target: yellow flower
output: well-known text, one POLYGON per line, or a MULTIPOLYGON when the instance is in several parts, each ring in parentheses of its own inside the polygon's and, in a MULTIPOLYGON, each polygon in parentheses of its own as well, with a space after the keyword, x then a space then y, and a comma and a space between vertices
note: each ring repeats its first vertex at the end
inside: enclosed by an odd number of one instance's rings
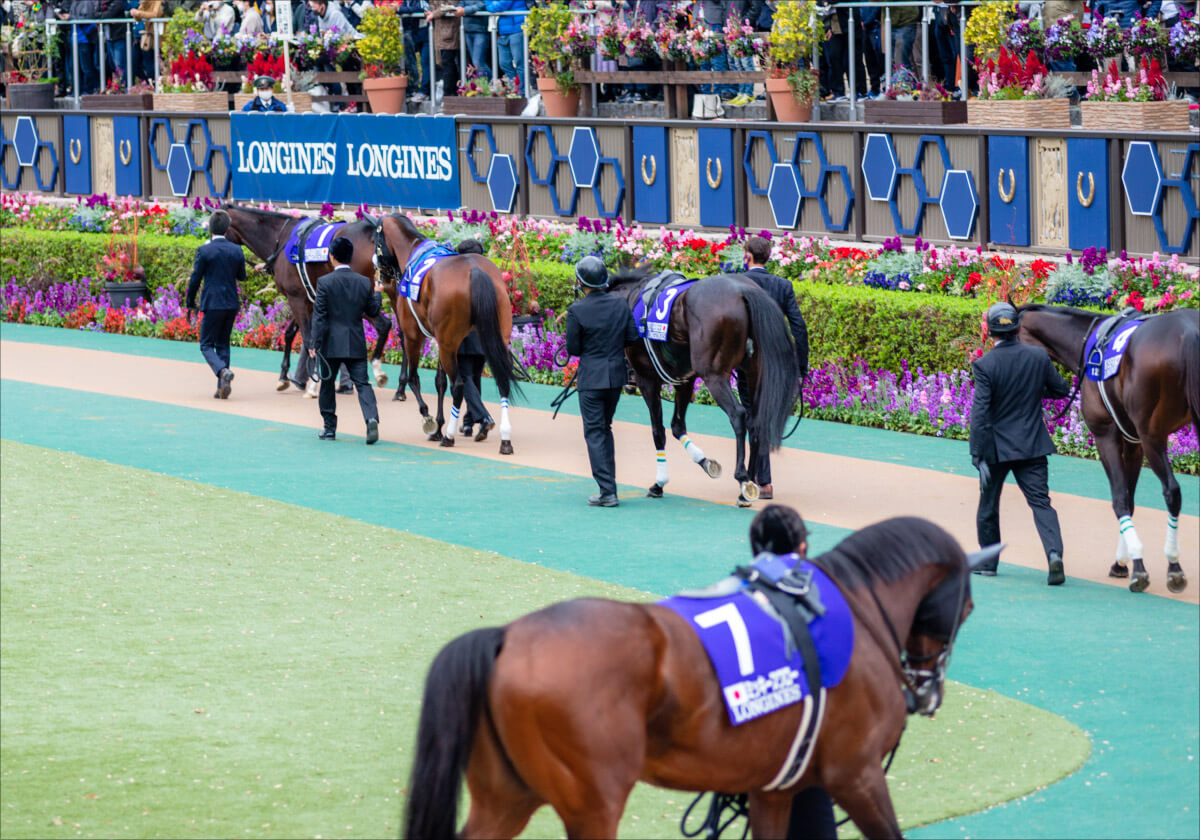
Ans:
POLYGON ((976 7, 965 26, 965 36, 967 41, 975 46, 975 57, 982 60, 997 56, 1000 48, 1006 42, 1008 31, 1017 14, 1017 3, 1010 0, 990 0, 976 7))

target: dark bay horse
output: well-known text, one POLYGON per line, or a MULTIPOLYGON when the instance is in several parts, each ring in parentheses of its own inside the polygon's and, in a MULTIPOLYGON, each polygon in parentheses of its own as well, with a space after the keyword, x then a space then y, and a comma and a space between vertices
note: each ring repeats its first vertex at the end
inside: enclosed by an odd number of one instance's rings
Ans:
MULTIPOLYGON (((229 213, 232 222, 226 237, 231 241, 249 248, 265 265, 265 270, 271 272, 277 288, 287 299, 292 316, 283 336, 283 360, 277 389, 281 391, 288 389, 291 347, 298 330, 307 348, 309 341, 309 326, 312 314, 312 304, 306 293, 297 268, 281 254, 292 231, 303 220, 287 214, 226 204, 222 209, 229 213)), ((356 246, 350 268, 374 281, 375 269, 372 258, 375 225, 366 220, 345 223, 335 234, 349 238, 356 246)), ((379 387, 387 384, 387 375, 382 371, 381 360, 391 326, 390 318, 384 317, 376 320, 378 336, 370 361, 379 387)), ((332 263, 308 263, 308 273, 314 287, 320 277, 332 270, 332 263)), ((309 380, 307 390, 311 396, 317 395, 313 383, 309 380)), ((302 362, 299 369, 305 371, 306 365, 302 362)))
POLYGON ((451 406, 451 422, 447 425, 442 405, 448 382, 453 383, 457 375, 457 349, 472 328, 476 330, 501 397, 500 454, 513 454, 508 398, 520 394, 509 346, 512 328, 512 306, 500 271, 488 258, 473 253, 448 256, 433 265, 423 279, 417 301, 399 297, 399 281, 413 249, 426 238, 406 215, 392 214, 383 217, 374 241, 375 256, 403 336, 405 367, 394 399, 403 399, 405 385, 410 386, 422 417, 424 432, 443 446, 453 446, 458 416, 458 407, 451 406), (435 379, 437 410, 435 422, 420 392, 419 367, 425 337, 436 340, 439 366, 435 379))
POLYGON ((755 838, 783 838, 793 795, 814 784, 824 787, 867 837, 901 836, 881 763, 899 741, 909 712, 933 713, 942 702, 945 665, 958 629, 973 609, 969 581, 971 564, 996 556, 999 545, 968 559, 954 537, 922 518, 896 518, 866 527, 814 561, 846 596, 854 626, 853 645, 845 677, 827 693, 814 751, 803 773, 785 788, 766 791, 790 762, 804 703, 793 704, 734 727, 730 722, 716 675, 694 627, 677 613, 659 605, 583 599, 558 603, 501 627, 475 630, 450 642, 435 658, 426 682, 404 825, 405 837, 435 840, 456 836, 458 799, 464 772, 470 793, 470 809, 461 838, 511 838, 520 833, 535 810, 547 803, 558 813, 570 838, 615 837, 627 797, 638 780, 669 789, 749 794, 750 824, 755 838))
POLYGON ((1181 508, 1181 490, 1172 470, 1167 450, 1167 437, 1190 421, 1200 434, 1200 311, 1193 309, 1176 310, 1150 317, 1131 334, 1117 374, 1106 382, 1103 396, 1097 382, 1083 377, 1085 341, 1103 316, 1074 308, 1031 304, 1018 307, 1020 341, 1044 347, 1052 358, 1081 378, 1081 408, 1107 475, 1119 531, 1116 557, 1109 574, 1113 577, 1130 577, 1130 590, 1140 593, 1150 585, 1143 561, 1143 547, 1132 522, 1135 490, 1144 458, 1161 482, 1168 512, 1164 552, 1168 562, 1167 586, 1171 592, 1183 592, 1187 580, 1179 563, 1178 520, 1181 508), (1126 560, 1133 560, 1132 575, 1126 560))
MULTIPOLYGON (((671 434, 683 444, 690 457, 714 479, 721 475, 721 465, 704 454, 687 433, 685 416, 694 391, 695 378, 700 377, 728 418, 735 434, 737 463, 733 477, 739 482, 739 505, 749 505, 759 494, 747 467, 745 439, 749 437, 749 464, 755 464, 761 447, 778 448, 796 399, 799 375, 788 326, 778 305, 756 284, 738 275, 718 275, 700 280, 677 296, 671 311, 666 342, 644 340, 625 351, 650 414, 657 457, 657 477, 647 494, 659 498, 669 478, 665 457, 666 439, 660 394, 662 385, 674 385, 675 392, 671 434), (735 368, 746 379, 747 393, 754 395, 748 407, 740 403, 729 382, 735 368)), ((644 271, 614 275, 612 291, 626 298, 632 309, 650 278, 644 271)))

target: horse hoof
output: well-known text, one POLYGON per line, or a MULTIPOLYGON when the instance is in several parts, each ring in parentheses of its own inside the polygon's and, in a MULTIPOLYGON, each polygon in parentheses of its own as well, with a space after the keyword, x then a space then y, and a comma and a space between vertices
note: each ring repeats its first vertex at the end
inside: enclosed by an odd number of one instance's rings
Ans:
POLYGON ((381 374, 376 377, 377 386, 382 388, 388 384, 389 378, 387 374, 381 374))
POLYGON ((401 392, 396 392, 391 400, 403 402, 406 401, 406 395, 401 392))
POLYGON ((440 431, 435 431, 427 436, 427 440, 431 442, 435 442, 442 441, 443 437, 440 431))
POLYGON ((1109 577, 1116 578, 1129 578, 1129 570, 1127 565, 1114 562, 1110 567, 1108 574, 1109 577))
POLYGON ((719 478, 722 474, 722 468, 719 462, 714 459, 707 458, 700 464, 710 478, 715 479, 719 478))
POLYGON ((440 446, 447 448, 453 447, 455 443, 455 438, 448 436, 444 436, 440 442, 440 446))
POLYGON ((1182 569, 1178 563, 1169 563, 1167 579, 1167 587, 1170 592, 1174 594, 1178 594, 1184 591, 1187 585, 1187 579, 1182 569))
MULTIPOLYGON (((437 422, 430 416, 427 415, 423 417, 422 424, 422 432, 428 435, 432 435, 437 429, 437 422)), ((430 439, 435 439, 431 437, 430 439)))
POLYGON ((510 455, 514 454, 514 450, 510 440, 502 440, 499 450, 499 454, 506 455, 510 455))
POLYGON ((648 498, 663 498, 663 488, 656 483, 649 488, 646 494, 648 498))
POLYGON ((740 494, 737 500, 737 506, 740 508, 748 508, 752 506, 752 502, 740 494))
POLYGON ((1132 576, 1129 586, 1131 592, 1139 593, 1144 591, 1148 588, 1150 581, 1148 573, 1143 571, 1141 572, 1135 571, 1132 576))
POLYGON ((277 391, 281 392, 287 390, 290 385, 290 381, 285 378, 280 380, 277 384, 277 391))
POLYGON ((744 481, 740 483, 741 496, 751 502, 756 501, 759 497, 760 493, 760 489, 758 485, 752 481, 744 481))

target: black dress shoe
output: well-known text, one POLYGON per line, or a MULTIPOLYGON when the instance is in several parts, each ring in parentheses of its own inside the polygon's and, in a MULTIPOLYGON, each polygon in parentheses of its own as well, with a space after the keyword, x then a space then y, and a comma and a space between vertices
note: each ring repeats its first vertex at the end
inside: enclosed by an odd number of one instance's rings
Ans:
POLYGON ((589 506, 611 507, 615 507, 619 505, 618 496, 611 494, 605 495, 593 495, 588 500, 589 506))
POLYGON ((228 368, 224 368, 219 374, 219 383, 218 394, 221 399, 227 399, 231 391, 231 383, 234 377, 234 373, 228 368))
POLYGON ((495 428, 495 422, 490 418, 480 423, 480 428, 475 437, 475 442, 481 442, 486 440, 491 429, 495 428))
POLYGON ((324 430, 318 434, 319 440, 326 441, 332 441, 336 439, 336 432, 333 430, 324 430))
POLYGON ((336 393, 341 394, 348 394, 354 392, 354 386, 346 384, 344 385, 339 385, 337 388, 336 393))
POLYGON ((993 577, 997 576, 997 565, 991 565, 989 566, 985 566, 977 567, 971 571, 974 574, 987 577, 993 577))
POLYGON ((378 430, 378 420, 373 419, 368 421, 366 425, 367 427, 366 444, 369 445, 376 443, 379 437, 378 430))
POLYGON ((1063 563, 1061 556, 1056 552, 1051 552, 1048 557, 1048 572, 1047 585, 1052 586, 1062 585, 1065 581, 1065 575, 1063 563))

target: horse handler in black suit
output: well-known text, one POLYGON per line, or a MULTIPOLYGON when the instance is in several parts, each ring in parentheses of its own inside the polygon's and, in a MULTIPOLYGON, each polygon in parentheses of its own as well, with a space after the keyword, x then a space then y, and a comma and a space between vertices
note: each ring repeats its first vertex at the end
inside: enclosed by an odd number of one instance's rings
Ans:
POLYGON ((334 270, 320 278, 314 304, 314 315, 311 329, 312 345, 309 354, 311 358, 324 357, 325 364, 317 367, 323 372, 319 396, 319 408, 324 421, 324 430, 317 436, 322 440, 335 440, 337 426, 335 371, 344 363, 357 390, 358 399, 367 428, 366 444, 374 444, 378 439, 378 412, 375 395, 367 379, 367 351, 362 319, 378 317, 381 310, 381 295, 378 285, 373 290, 370 279, 348 268, 354 252, 353 242, 344 237, 337 237, 331 244, 329 254, 334 270))
POLYGON ((590 506, 615 507, 619 504, 616 492, 614 443, 611 424, 626 378, 625 348, 639 341, 637 329, 628 305, 622 298, 607 293, 608 275, 603 262, 597 257, 587 256, 576 265, 576 281, 591 291, 567 309, 566 344, 568 354, 580 357, 576 377, 585 439, 593 475, 600 493, 587 499, 590 506))
MULTIPOLYGON (((753 237, 747 243, 745 249, 747 269, 744 275, 769 294, 786 316, 793 341, 798 370, 802 382, 806 378, 809 365, 809 344, 806 324, 798 306, 791 282, 768 272, 765 267, 770 258, 771 244, 765 237, 753 237)), ((752 477, 760 489, 759 499, 773 499, 773 490, 769 451, 766 446, 760 449, 756 463, 752 467, 752 477)), ((739 376, 737 381, 739 397, 744 405, 748 405, 752 396, 745 383, 745 377, 739 376)))
MULTIPOLYGON (((1064 583, 1063 546, 1058 517, 1049 500, 1047 456, 1056 450, 1043 420, 1042 399, 1067 397, 1071 390, 1054 367, 1045 349, 1017 342, 1018 314, 1012 305, 1001 301, 990 307, 986 316, 988 333, 996 340, 992 350, 972 364, 975 389, 970 418, 970 454, 980 476, 980 496, 977 515, 977 534, 981 548, 1000 542, 999 501, 1005 478, 1012 471, 1030 508, 1048 560, 1048 586, 1064 583)), ((995 560, 992 565, 975 568, 975 572, 989 577, 996 574, 995 560)))
POLYGON ((189 323, 194 322, 197 310, 196 295, 203 283, 199 308, 204 314, 200 327, 200 350, 217 378, 217 389, 213 398, 226 399, 229 395, 234 374, 230 367, 231 355, 230 346, 232 330, 240 306, 239 283, 245 282, 245 259, 241 247, 227 240, 225 235, 232 222, 227 212, 218 209, 209 218, 210 241, 197 250, 192 273, 186 294, 186 306, 189 323))

